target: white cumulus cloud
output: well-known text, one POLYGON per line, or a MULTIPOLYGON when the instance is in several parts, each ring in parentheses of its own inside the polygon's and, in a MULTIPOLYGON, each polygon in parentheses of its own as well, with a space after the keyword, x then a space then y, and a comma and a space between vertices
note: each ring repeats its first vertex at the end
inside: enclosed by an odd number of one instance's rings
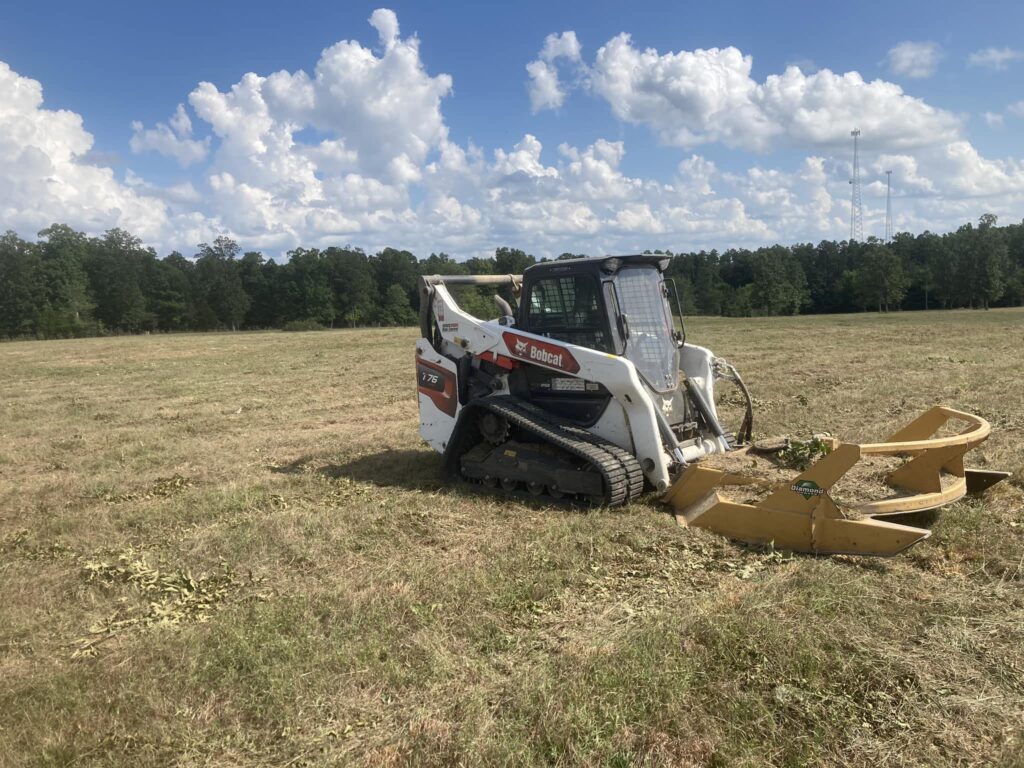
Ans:
POLYGON ((40 82, 16 73, 5 62, 0 62, 0 228, 11 228, 21 233, 31 234, 57 221, 97 233, 112 227, 128 228, 144 239, 158 240, 166 234, 168 212, 163 201, 139 192, 119 182, 110 168, 93 165, 85 159, 93 144, 93 136, 85 130, 78 114, 64 110, 51 110, 43 107, 43 91, 40 82))
POLYGON ((956 116, 904 93, 898 85, 880 80, 867 82, 856 72, 837 74, 825 68, 809 75, 793 65, 759 83, 751 77, 752 59, 733 47, 662 53, 652 49, 639 50, 627 34, 620 34, 599 49, 589 77, 594 92, 607 101, 616 115, 625 121, 650 127, 664 144, 686 148, 713 142, 756 151, 767 151, 783 145, 814 147, 835 146, 847 142, 850 129, 857 126, 887 148, 920 146, 955 137, 960 122, 956 116))
POLYGON ((537 112, 546 109, 557 109, 563 105, 566 93, 561 84, 557 63, 560 59, 577 66, 581 61, 581 46, 574 31, 567 31, 560 34, 548 34, 538 58, 528 63, 526 67, 529 78, 528 89, 532 111, 537 112))
POLYGON ((893 73, 910 78, 927 78, 935 73, 942 55, 941 47, 936 42, 925 42, 903 41, 889 50, 886 58, 889 68, 893 73))
POLYGON ((220 219, 238 236, 255 238, 262 243, 285 243, 285 247, 325 238, 403 229, 414 219, 407 188, 421 182, 428 157, 448 143, 440 101, 451 92, 451 76, 427 74, 419 54, 419 40, 401 37, 397 16, 388 9, 377 9, 368 20, 377 32, 380 47, 376 50, 347 39, 324 49, 312 72, 279 70, 268 75, 249 72, 224 92, 209 82, 200 83, 188 97, 197 117, 209 125, 217 141, 207 178, 220 219), (308 129, 319 138, 314 143, 297 134, 308 129))
POLYGON ((397 15, 390 9, 381 8, 375 10, 371 15, 369 22, 378 32, 381 43, 386 50, 391 48, 398 42, 399 36, 399 26, 397 15))
POLYGON ((1004 124, 1004 116, 1000 113, 996 113, 987 111, 982 113, 982 116, 988 126, 994 128, 1001 128, 1004 124))
POLYGON ((200 162, 205 159, 209 151, 210 141, 209 137, 199 140, 192 139, 192 124, 183 104, 179 104, 167 123, 157 123, 153 129, 146 129, 139 120, 132 123, 133 134, 129 143, 131 150, 136 154, 148 151, 155 151, 163 155, 174 158, 184 167, 200 162))
POLYGON ((1007 47, 1000 48, 989 47, 969 54, 968 61, 969 66, 986 68, 996 71, 1006 70, 1010 64, 1024 60, 1024 50, 1015 49, 1007 47))
POLYGON ((558 109, 563 103, 566 95, 560 84, 557 69, 551 63, 541 60, 536 60, 528 63, 526 68, 530 79, 529 88, 529 94, 532 111, 536 113, 544 109, 558 109))

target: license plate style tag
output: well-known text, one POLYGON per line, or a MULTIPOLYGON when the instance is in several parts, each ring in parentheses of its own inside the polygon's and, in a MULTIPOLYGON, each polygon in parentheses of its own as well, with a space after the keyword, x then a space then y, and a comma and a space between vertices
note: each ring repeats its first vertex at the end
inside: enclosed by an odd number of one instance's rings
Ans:
POLYGON ((553 391, 564 392, 581 392, 585 391, 585 381, 577 378, 562 378, 560 377, 551 379, 551 387, 553 391))

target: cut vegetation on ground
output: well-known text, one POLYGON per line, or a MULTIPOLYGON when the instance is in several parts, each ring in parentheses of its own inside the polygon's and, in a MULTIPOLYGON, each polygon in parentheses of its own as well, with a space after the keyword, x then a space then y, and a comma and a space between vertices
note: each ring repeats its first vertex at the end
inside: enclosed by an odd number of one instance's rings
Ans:
POLYGON ((738 365, 756 398, 758 435, 828 431, 853 440, 879 440, 933 403, 949 404, 990 419, 994 436, 971 456, 976 465, 1015 472, 981 501, 967 500, 941 512, 931 539, 893 560, 796 556, 743 548, 700 531, 679 529, 653 498, 615 511, 580 513, 482 497, 438 482, 439 459, 417 438, 412 329, 139 337, 0 344, 0 765, 475 765, 1010 765, 1024 762, 1024 358, 1024 310, 747 320, 693 319, 688 334, 738 365))

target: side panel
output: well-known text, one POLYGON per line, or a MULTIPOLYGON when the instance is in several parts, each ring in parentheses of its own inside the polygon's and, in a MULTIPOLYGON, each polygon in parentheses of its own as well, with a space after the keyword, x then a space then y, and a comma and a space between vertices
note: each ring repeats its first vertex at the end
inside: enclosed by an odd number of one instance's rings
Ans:
POLYGON ((713 364, 715 355, 709 350, 700 346, 685 343, 682 352, 680 367, 697 389, 701 392, 713 415, 717 419, 717 413, 715 405, 713 364))
POLYGON ((618 401, 612 400, 605 409, 599 420, 589 430, 595 434, 613 443, 635 455, 636 453, 631 434, 624 409, 618 401))
POLYGON ((436 451, 443 452, 449 440, 461 407, 458 400, 458 381, 456 364, 433 349, 427 339, 420 339, 416 347, 416 364, 417 392, 420 420, 420 435, 436 451))

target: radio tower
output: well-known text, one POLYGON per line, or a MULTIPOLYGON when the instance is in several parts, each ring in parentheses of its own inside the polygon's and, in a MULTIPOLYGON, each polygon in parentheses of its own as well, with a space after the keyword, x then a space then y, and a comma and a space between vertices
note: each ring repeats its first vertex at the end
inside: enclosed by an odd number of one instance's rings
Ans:
POLYGON ((851 225, 850 240, 863 241, 863 216, 859 170, 859 157, 858 138, 861 133, 859 129, 855 129, 850 132, 853 139, 853 175, 850 181, 852 188, 851 213, 851 225))
POLYGON ((886 170, 887 182, 886 214, 885 231, 885 240, 887 243, 892 241, 893 235, 892 213, 891 196, 891 180, 892 170, 886 170))

